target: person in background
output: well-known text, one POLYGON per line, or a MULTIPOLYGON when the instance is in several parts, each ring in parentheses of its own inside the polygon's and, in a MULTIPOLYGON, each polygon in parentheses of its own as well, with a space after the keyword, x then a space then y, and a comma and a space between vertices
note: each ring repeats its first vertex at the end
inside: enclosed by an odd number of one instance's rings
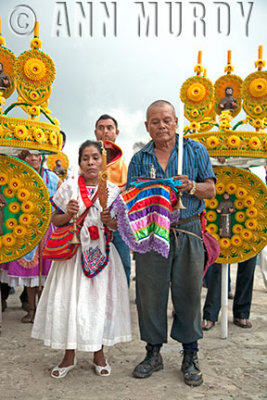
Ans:
MULTIPOLYGON (((118 124, 116 120, 111 116, 107 114, 102 114, 97 120, 95 124, 95 129, 94 133, 97 140, 115 142, 119 134, 118 124)), ((124 162, 122 156, 122 150, 120 156, 110 166, 109 164, 107 169, 108 173, 108 179, 113 183, 119 187, 122 192, 125 188, 127 179, 127 168, 124 162)), ((122 261, 127 279, 128 285, 130 287, 131 262, 130 253, 129 247, 125 244, 120 235, 119 231, 115 231, 113 234, 113 243, 118 251, 122 261)))
MULTIPOLYGON (((238 267, 236 281, 236 288, 233 303, 233 323, 242 328, 251 328, 252 324, 249 320, 252 297, 253 290, 254 274, 256 263, 256 255, 250 259, 243 262, 238 263, 238 267)), ((210 273, 205 303, 203 309, 203 314, 202 329, 207 331, 212 329, 218 319, 218 315, 221 307, 221 264, 215 263, 210 268, 210 273)))
POLYGON ((204 198, 212 198, 215 194, 215 177, 206 148, 202 144, 190 139, 183 139, 183 174, 177 177, 178 153, 178 136, 176 132, 178 122, 173 105, 166 100, 158 100, 151 104, 147 110, 146 128, 152 140, 132 157, 128 170, 127 188, 136 177, 149 177, 152 166, 156 173, 156 178, 170 178, 179 179, 182 183, 178 188, 182 193, 182 201, 186 208, 181 210, 180 219, 172 222, 170 237, 170 250, 168 259, 153 251, 145 254, 135 254, 136 260, 136 298, 141 340, 145 341, 147 353, 145 358, 134 370, 132 375, 136 378, 147 378, 164 367, 160 351, 162 344, 167 342, 167 309, 169 288, 171 288, 172 300, 175 312, 172 325, 171 336, 174 340, 181 342, 183 346, 183 352, 182 371, 185 384, 192 386, 198 386, 202 384, 203 380, 198 361, 198 339, 202 338, 201 319, 201 297, 202 279, 204 264, 204 248, 201 236, 201 224, 199 215, 205 208, 204 198))

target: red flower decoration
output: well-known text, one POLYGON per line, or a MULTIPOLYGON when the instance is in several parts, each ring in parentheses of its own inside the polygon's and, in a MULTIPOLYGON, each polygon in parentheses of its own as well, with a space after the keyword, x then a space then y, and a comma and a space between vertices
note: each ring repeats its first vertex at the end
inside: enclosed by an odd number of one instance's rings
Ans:
POLYGON ((91 226, 88 228, 91 240, 95 240, 99 239, 99 231, 97 226, 91 226))

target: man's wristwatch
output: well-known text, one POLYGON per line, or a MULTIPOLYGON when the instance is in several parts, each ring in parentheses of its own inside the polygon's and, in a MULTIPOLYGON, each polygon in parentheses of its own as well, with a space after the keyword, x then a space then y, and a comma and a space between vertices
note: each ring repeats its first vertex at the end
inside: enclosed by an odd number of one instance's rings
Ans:
POLYGON ((192 187, 190 191, 189 192, 190 195, 194 195, 194 194, 196 190, 196 182, 194 181, 192 181, 192 187))

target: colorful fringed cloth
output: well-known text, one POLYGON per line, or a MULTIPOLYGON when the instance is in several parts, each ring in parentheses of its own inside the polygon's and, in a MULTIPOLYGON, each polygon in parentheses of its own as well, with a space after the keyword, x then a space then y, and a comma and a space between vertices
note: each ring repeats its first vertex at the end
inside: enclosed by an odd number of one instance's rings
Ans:
POLYGON ((121 198, 116 200, 112 206, 117 217, 118 229, 123 239, 131 249, 139 253, 145 253, 153 250, 167 258, 169 253, 169 239, 170 225, 173 220, 177 221, 179 218, 179 209, 172 213, 171 196, 172 190, 177 191, 176 186, 180 185, 181 181, 174 181, 171 179, 161 179, 154 181, 132 183, 136 186, 122 193, 121 198))

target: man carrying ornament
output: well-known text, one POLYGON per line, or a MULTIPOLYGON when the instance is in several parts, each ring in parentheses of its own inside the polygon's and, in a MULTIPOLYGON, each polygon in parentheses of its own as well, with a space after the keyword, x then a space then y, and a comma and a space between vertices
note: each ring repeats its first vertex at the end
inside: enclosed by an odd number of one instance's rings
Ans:
POLYGON ((183 139, 183 174, 177 176, 178 152, 179 145, 176 133, 178 122, 173 105, 165 100, 158 100, 150 105, 147 110, 147 119, 145 126, 152 140, 133 156, 129 165, 127 186, 138 177, 150 177, 151 165, 154 166, 156 178, 171 178, 178 179, 183 183, 177 188, 182 194, 182 199, 185 209, 181 209, 180 219, 172 223, 170 237, 170 249, 168 259, 153 251, 143 254, 136 253, 136 294, 141 340, 145 341, 147 353, 145 359, 133 370, 133 376, 137 378, 146 378, 163 368, 163 361, 160 352, 163 343, 167 343, 167 309, 169 289, 170 287, 174 309, 174 316, 171 333, 171 337, 182 344, 183 351, 182 371, 186 385, 197 386, 202 384, 203 380, 198 361, 198 339, 202 338, 200 300, 204 262, 204 248, 201 236, 201 229, 200 214, 205 208, 204 198, 212 198, 215 194, 215 177, 206 148, 202 144, 190 139, 183 139))

